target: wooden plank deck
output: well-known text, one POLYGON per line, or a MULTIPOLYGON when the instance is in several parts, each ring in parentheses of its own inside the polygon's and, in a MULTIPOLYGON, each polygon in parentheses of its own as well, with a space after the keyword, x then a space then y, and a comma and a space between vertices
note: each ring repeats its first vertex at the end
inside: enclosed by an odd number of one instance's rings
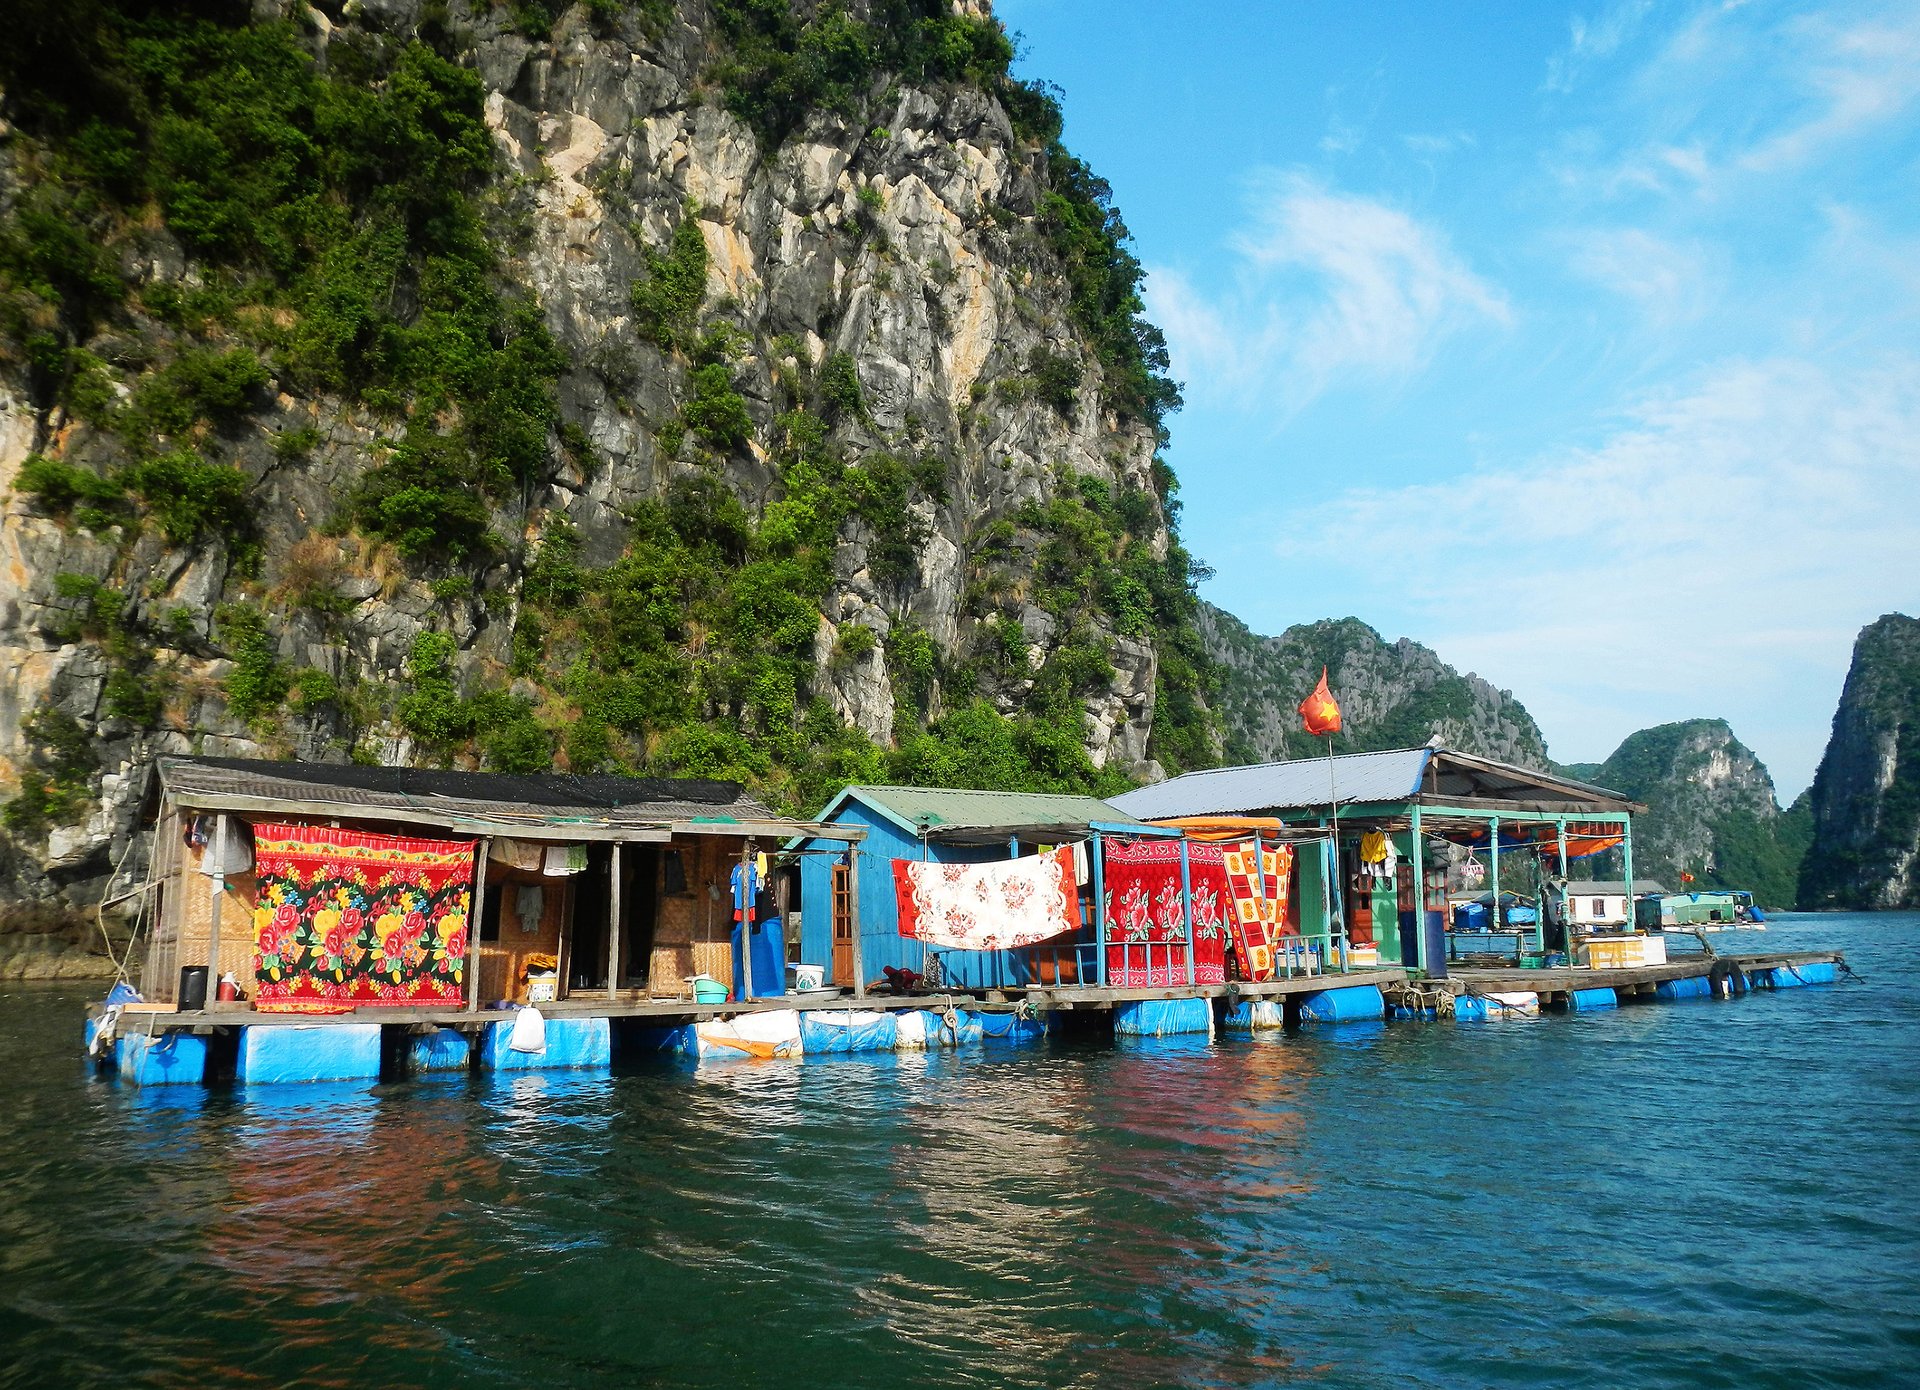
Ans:
POLYGON ((1679 979, 1703 977, 1710 974, 1716 960, 1728 962, 1747 972, 1778 966, 1844 962, 1840 952, 1819 951, 1684 956, 1662 964, 1605 969, 1574 967, 1526 969, 1502 968, 1453 968, 1445 979, 1425 982, 1431 987, 1450 988, 1453 993, 1474 992, 1483 993, 1528 992, 1554 996, 1584 989, 1636 988, 1679 979))
POLYGON ((1198 997, 1215 998, 1233 995, 1254 998, 1269 998, 1320 992, 1335 988, 1375 986, 1383 989, 1408 982, 1408 971, 1395 967, 1297 976, 1256 983, 1235 981, 1227 984, 1163 987, 1033 986, 1003 990, 1008 995, 1020 995, 1037 1006, 1062 1009, 1087 1008, 1106 1008, 1118 1003, 1198 997))

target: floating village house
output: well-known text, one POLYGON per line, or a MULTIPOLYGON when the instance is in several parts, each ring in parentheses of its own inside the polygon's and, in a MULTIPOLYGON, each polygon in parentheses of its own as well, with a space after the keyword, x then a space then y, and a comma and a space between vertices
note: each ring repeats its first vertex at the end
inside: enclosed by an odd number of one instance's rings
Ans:
POLYGON ((1097 975, 1092 925, 1067 939, 1025 951, 936 950, 901 933, 892 866, 895 861, 976 864, 1034 854, 1043 848, 1088 841, 1101 833, 1165 836, 1168 832, 1147 826, 1103 800, 1080 795, 901 787, 848 786, 816 818, 840 835, 797 838, 792 845, 801 855, 802 959, 825 967, 827 982, 861 992, 883 980, 889 967, 958 988, 992 988, 1031 983, 1092 982, 1097 975), (844 838, 848 829, 861 833, 857 841, 844 838))
POLYGON ((606 1014, 621 1004, 691 995, 703 975, 743 1000, 785 993, 786 955, 779 875, 763 876, 762 857, 796 835, 850 841, 862 834, 777 816, 731 782, 557 775, 524 776, 211 758, 163 757, 156 762, 149 806, 156 834, 145 913, 152 927, 140 989, 147 1004, 223 1015, 232 1023, 267 1014, 346 1015, 377 1021, 449 1021, 497 1004, 596 1005, 603 1039, 606 1014), (228 976, 241 998, 221 999, 228 976))
MULTIPOLYGON (((1629 925, 1634 916, 1626 883, 1622 881, 1575 880, 1556 886, 1552 897, 1564 904, 1565 921, 1576 931, 1616 929, 1629 925)), ((1631 897, 1665 896, 1669 890, 1659 883, 1651 880, 1638 880, 1633 885, 1631 897)))
MULTIPOLYGON (((1318 835, 1317 853, 1297 853, 1288 897, 1301 937, 1343 943, 1350 963, 1417 966, 1431 975, 1444 975, 1448 953, 1445 844, 1464 847, 1484 870, 1495 903, 1501 900, 1503 882, 1564 875, 1572 860, 1617 847, 1632 875, 1631 814, 1644 809, 1617 792, 1431 744, 1425 747, 1197 771, 1114 797, 1113 805, 1142 821, 1189 826, 1209 818, 1269 817, 1292 833, 1318 835)), ((1543 954, 1551 945, 1537 921, 1531 928, 1533 950, 1543 954)))

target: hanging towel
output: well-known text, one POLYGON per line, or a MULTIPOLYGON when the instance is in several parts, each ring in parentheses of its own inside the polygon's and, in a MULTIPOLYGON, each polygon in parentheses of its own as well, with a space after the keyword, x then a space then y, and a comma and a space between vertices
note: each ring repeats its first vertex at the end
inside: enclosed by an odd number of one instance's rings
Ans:
POLYGON ((1387 836, 1381 830, 1366 831, 1361 837, 1359 853, 1363 864, 1379 864, 1386 861, 1388 850, 1387 836))
POLYGON ((663 892, 669 896, 685 895, 689 891, 689 887, 682 855, 680 851, 674 850, 668 852, 664 859, 663 874, 663 892))
POLYGON ((516 1012, 508 1044, 510 1050, 523 1053, 542 1054, 546 1051, 544 1017, 536 1007, 521 1007, 516 1012))
POLYGON ((1084 841, 1075 843, 1071 846, 1074 859, 1075 882, 1077 886, 1085 886, 1090 880, 1090 866, 1088 846, 1084 841))
POLYGON ((490 843, 489 860, 520 871, 539 872, 544 864, 546 847, 538 843, 498 836, 490 843))
POLYGON ((893 860, 899 934, 939 946, 965 950, 1001 950, 1027 946, 1080 928, 1082 922, 1070 848, 1064 846, 1048 854, 976 864, 949 864, 893 860))
POLYGON ((549 876, 567 876, 582 872, 587 868, 587 849, 585 845, 553 845, 547 847, 544 864, 544 873, 549 876))

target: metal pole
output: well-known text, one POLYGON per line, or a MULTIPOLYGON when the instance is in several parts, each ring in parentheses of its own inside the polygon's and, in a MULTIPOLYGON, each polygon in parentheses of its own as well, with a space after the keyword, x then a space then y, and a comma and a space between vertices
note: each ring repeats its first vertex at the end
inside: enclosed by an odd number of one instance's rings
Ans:
POLYGON ((1186 983, 1190 988, 1195 983, 1194 938, 1190 868, 1189 842, 1183 833, 1180 843, 1182 902, 1186 941, 1186 983))
POLYGON ((218 815, 214 844, 215 866, 218 871, 212 878, 209 929, 209 953, 208 976, 202 1003, 202 1011, 209 1010, 218 998, 219 958, 223 904, 226 893, 225 870, 228 858, 230 816, 224 813, 218 815))
POLYGON ((1106 948, 1107 926, 1104 886, 1104 836, 1096 831, 1092 838, 1092 873, 1097 953, 1095 975, 1098 986, 1105 987, 1107 983, 1107 952, 1106 948))
MULTIPOLYGON (((1423 879, 1421 890, 1421 923, 1423 955, 1426 961, 1427 978, 1446 978, 1447 972, 1446 930, 1444 898, 1439 920, 1429 923, 1425 906, 1425 887, 1423 879)), ((1416 835, 1421 834, 1421 809, 1416 805, 1413 810, 1413 822, 1416 835)))
POLYGON ((1626 917, 1626 927, 1629 932, 1634 929, 1633 893, 1634 887, 1631 820, 1629 816, 1623 823, 1623 865, 1626 917))
MULTIPOLYGON (((1490 924, 1492 931, 1501 931, 1505 926, 1501 895, 1500 852, 1500 821, 1497 815, 1490 818, 1490 866, 1492 897, 1490 924)), ((1515 966, 1520 965, 1517 949, 1515 966)))
POLYGON ((848 885, 850 925, 852 936, 852 962, 855 997, 865 998, 867 994, 863 958, 864 932, 860 911, 859 888, 859 865, 861 852, 856 844, 848 849, 849 881, 848 885))
POLYGON ((620 935, 622 898, 622 845, 616 841, 610 849, 609 933, 607 979, 607 997, 611 1000, 617 997, 619 978, 620 935))
POLYGON ((476 856, 471 914, 469 918, 468 968, 468 1013, 477 1012, 479 1007, 480 972, 479 968, 481 933, 486 893, 486 875, 490 854, 490 837, 479 840, 476 856))
MULTIPOLYGON (((1566 823, 1564 816, 1556 819, 1559 876, 1562 882, 1561 897, 1562 930, 1569 966, 1573 963, 1567 896, 1565 885, 1571 877, 1567 854, 1566 823)), ((1540 929, 1541 950, 1545 952, 1545 893, 1543 892, 1540 929)))
POLYGON ((1416 805, 1411 810, 1410 844, 1411 870, 1414 885, 1415 913, 1411 931, 1402 942, 1402 965, 1419 968, 1423 957, 1426 921, 1424 867, 1424 837, 1421 827, 1420 808, 1416 805))

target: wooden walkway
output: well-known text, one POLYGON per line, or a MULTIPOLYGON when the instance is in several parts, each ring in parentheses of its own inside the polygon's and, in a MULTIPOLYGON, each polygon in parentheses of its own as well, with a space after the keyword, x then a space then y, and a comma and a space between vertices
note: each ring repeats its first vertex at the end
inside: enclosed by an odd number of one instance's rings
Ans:
POLYGON ((1605 969, 1570 967, 1543 969, 1487 968, 1453 968, 1445 980, 1424 981, 1424 988, 1446 988, 1455 993, 1480 993, 1533 992, 1545 1000, 1561 998, 1576 990, 1611 988, 1631 994, 1650 993, 1662 982, 1709 976, 1716 962, 1733 965, 1748 973, 1772 968, 1820 963, 1843 964, 1842 954, 1830 951, 1708 955, 1687 955, 1662 964, 1605 969))

